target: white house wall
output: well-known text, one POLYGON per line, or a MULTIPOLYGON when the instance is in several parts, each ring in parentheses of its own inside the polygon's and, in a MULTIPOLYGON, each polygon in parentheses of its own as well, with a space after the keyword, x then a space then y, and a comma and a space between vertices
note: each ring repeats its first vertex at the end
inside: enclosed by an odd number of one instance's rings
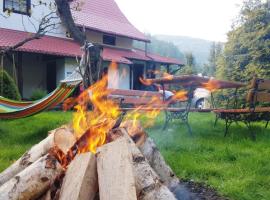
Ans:
MULTIPOLYGON (((40 5, 39 4, 40 0, 32 0, 31 5, 32 5, 31 10, 31 18, 26 15, 19 14, 15 13, 13 13, 9 16, 5 13, 3 11, 3 0, 0 0, 0 15, 3 15, 7 17, 5 18, 1 16, 0 17, 0 27, 3 28, 11 29, 15 30, 31 32, 36 32, 36 29, 43 16, 44 17, 47 14, 51 12, 51 10, 54 10, 54 8, 50 9, 48 5, 49 5, 51 1, 53 6, 54 0, 46 0, 47 6, 43 5, 40 5), (38 6, 33 7, 33 5, 38 5, 38 6)), ((56 29, 49 33, 47 34, 53 36, 60 37, 64 37, 66 36, 64 27, 60 25, 58 25, 56 29)), ((55 19, 56 21, 54 22, 59 23, 61 19, 55 19)))
POLYGON ((73 73, 75 69, 76 71, 76 69, 78 65, 78 64, 75 58, 65 58, 65 65, 64 78, 62 80, 66 78, 73 73))
POLYGON ((117 47, 123 48, 132 49, 133 41, 132 39, 123 37, 116 37, 116 46, 119 46, 117 47))
POLYGON ((113 67, 110 65, 108 68, 108 88, 119 89, 124 89, 129 90, 130 88, 130 69, 129 65, 123 64, 118 64, 118 66, 117 68, 113 67))
MULTIPOLYGON (((93 43, 97 43, 102 44, 103 42, 103 33, 89 30, 86 32, 87 38, 88 40, 93 43)), ((116 46, 120 48, 132 49, 130 48, 132 48, 133 40, 129 38, 116 36, 116 46)))

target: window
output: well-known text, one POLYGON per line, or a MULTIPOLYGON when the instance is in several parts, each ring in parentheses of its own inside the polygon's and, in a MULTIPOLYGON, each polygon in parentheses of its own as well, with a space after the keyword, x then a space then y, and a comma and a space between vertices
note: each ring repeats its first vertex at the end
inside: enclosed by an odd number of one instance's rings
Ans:
POLYGON ((12 12, 21 14, 30 15, 31 1, 32 0, 4 0, 3 9, 4 13, 6 11, 10 11, 12 12))
POLYGON ((116 44, 116 37, 115 36, 103 35, 103 44, 111 45, 115 46, 116 44))

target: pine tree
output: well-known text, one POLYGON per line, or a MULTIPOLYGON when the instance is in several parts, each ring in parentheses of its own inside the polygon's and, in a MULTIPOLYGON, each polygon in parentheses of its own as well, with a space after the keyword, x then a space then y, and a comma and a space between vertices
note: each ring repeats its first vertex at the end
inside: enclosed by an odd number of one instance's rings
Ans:
POLYGON ((223 58, 219 60, 222 65, 218 71, 218 76, 223 75, 230 80, 247 82, 255 75, 264 78, 270 78, 270 11, 267 3, 260 0, 247 0, 244 4, 237 22, 234 26, 233 30, 228 34, 228 42, 226 43, 223 58))
POLYGON ((17 87, 14 81, 11 77, 6 71, 2 70, 0 72, 0 96, 2 96, 11 99, 16 100, 20 100, 21 98, 17 87))

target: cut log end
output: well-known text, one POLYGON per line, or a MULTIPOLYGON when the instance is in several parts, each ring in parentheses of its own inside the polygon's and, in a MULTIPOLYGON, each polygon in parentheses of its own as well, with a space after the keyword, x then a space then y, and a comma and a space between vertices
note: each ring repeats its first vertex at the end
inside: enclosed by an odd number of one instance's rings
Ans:
POLYGON ((65 175, 61 189, 60 196, 59 200, 90 200, 94 199, 96 194, 98 190, 97 175, 96 160, 95 156, 91 153, 83 153, 85 154, 80 154, 76 156, 74 160, 69 165, 65 175))

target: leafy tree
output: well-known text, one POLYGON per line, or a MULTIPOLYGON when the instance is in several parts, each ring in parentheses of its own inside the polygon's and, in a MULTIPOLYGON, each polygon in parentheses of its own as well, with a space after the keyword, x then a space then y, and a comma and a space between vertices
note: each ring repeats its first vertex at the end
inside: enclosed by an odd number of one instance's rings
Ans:
POLYGON ((238 19, 234 25, 233 30, 228 33, 228 41, 225 45, 224 53, 222 57, 219 61, 220 63, 219 69, 217 70, 218 76, 224 75, 224 79, 247 82, 255 75, 262 77, 270 77, 270 10, 267 3, 261 0, 249 0, 244 2, 244 4, 238 19))
POLYGON ((6 71, 2 70, 0 72, 0 95, 7 98, 15 100, 20 100, 21 98, 17 87, 14 81, 11 77, 6 71))

